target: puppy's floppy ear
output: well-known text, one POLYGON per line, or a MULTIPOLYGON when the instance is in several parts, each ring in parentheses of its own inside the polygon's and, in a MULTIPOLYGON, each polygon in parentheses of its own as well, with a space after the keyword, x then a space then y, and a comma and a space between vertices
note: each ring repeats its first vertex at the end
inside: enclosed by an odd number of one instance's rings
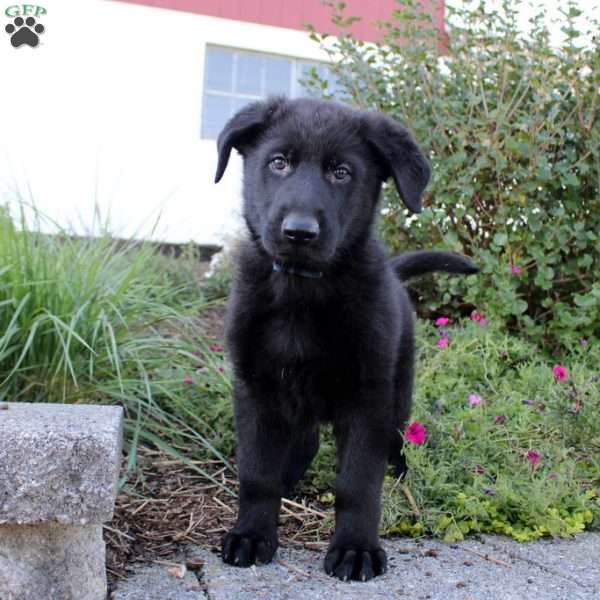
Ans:
POLYGON ((242 152, 244 147, 252 142, 260 133, 266 129, 272 116, 276 109, 282 102, 282 98, 275 98, 268 101, 260 101, 249 104, 236 113, 226 124, 219 136, 217 141, 218 161, 215 177, 215 183, 219 182, 226 169, 232 148, 242 152))
POLYGON ((374 113, 368 113, 365 117, 367 140, 371 145, 383 170, 384 180, 391 175, 399 194, 407 208, 416 214, 422 211, 421 196, 429 180, 431 172, 430 165, 419 149, 409 132, 403 127, 385 115, 374 113))

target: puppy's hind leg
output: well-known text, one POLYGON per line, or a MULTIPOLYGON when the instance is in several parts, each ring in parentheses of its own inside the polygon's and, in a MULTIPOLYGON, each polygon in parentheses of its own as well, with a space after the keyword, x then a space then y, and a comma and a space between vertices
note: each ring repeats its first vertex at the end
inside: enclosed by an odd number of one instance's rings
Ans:
POLYGON ((393 467, 395 476, 400 477, 406 475, 408 468, 405 457, 403 453, 403 432, 409 419, 412 401, 413 385, 413 374, 412 363, 409 369, 406 364, 398 365, 397 372, 397 379, 394 386, 396 403, 394 420, 396 425, 396 430, 393 436, 390 447, 389 462, 393 467))
POLYGON ((397 432, 392 439, 389 457, 389 461, 393 466, 396 477, 404 476, 408 469, 403 451, 403 440, 402 435, 410 416, 414 384, 414 328, 412 319, 407 316, 404 323, 403 337, 398 350, 398 358, 396 363, 394 379, 394 416, 397 432))
POLYGON ((319 425, 318 424, 312 424, 293 433, 290 450, 283 471, 283 491, 284 497, 290 497, 295 487, 301 479, 317 453, 319 448, 319 425))

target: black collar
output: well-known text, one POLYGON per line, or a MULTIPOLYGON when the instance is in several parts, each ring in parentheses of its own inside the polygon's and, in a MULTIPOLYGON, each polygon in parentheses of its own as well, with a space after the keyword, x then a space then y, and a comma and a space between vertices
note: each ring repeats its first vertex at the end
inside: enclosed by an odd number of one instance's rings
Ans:
POLYGON ((297 266, 286 264, 281 264, 274 261, 272 267, 273 272, 299 276, 312 279, 320 279, 323 275, 323 271, 313 271, 301 268, 297 266))

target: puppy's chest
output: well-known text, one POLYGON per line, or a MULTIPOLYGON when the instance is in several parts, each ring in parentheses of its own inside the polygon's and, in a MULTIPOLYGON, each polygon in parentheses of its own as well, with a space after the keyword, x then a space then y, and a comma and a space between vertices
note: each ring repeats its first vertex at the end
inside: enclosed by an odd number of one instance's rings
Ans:
POLYGON ((265 325, 262 332, 265 350, 275 361, 287 364, 301 363, 318 359, 328 353, 328 349, 336 342, 331 339, 332 332, 330 327, 325 327, 317 320, 301 314, 288 313, 272 317, 265 325))
POLYGON ((263 353, 255 355, 255 370, 264 376, 275 379, 278 392, 287 398, 289 402, 296 398, 299 403, 317 401, 322 405, 325 400, 342 392, 342 388, 350 383, 357 371, 355 367, 358 360, 358 354, 334 320, 325 323, 319 319, 305 315, 288 315, 272 318, 261 331, 263 353))

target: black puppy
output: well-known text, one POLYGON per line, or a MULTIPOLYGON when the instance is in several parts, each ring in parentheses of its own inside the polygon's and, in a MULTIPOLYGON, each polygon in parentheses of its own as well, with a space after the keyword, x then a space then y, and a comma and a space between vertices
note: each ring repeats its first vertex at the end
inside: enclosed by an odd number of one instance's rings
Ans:
POLYGON ((218 140, 217 182, 221 179, 233 147, 244 156, 244 216, 251 238, 242 246, 226 324, 228 346, 235 373, 234 400, 240 490, 238 523, 223 539, 222 560, 240 566, 270 562, 277 548, 277 525, 281 499, 301 478, 319 448, 319 423, 332 422, 338 450, 335 532, 325 559, 325 571, 342 579, 367 580, 386 571, 386 557, 378 538, 381 488, 388 459, 402 472, 401 430, 410 414, 413 379, 413 310, 400 280, 434 270, 473 274, 477 267, 460 256, 439 252, 417 252, 388 260, 374 232, 374 221, 382 183, 391 176, 406 206, 415 213, 421 210, 421 195, 428 181, 431 169, 408 132, 392 120, 377 113, 360 112, 333 102, 276 98, 246 106, 227 123, 218 140))

